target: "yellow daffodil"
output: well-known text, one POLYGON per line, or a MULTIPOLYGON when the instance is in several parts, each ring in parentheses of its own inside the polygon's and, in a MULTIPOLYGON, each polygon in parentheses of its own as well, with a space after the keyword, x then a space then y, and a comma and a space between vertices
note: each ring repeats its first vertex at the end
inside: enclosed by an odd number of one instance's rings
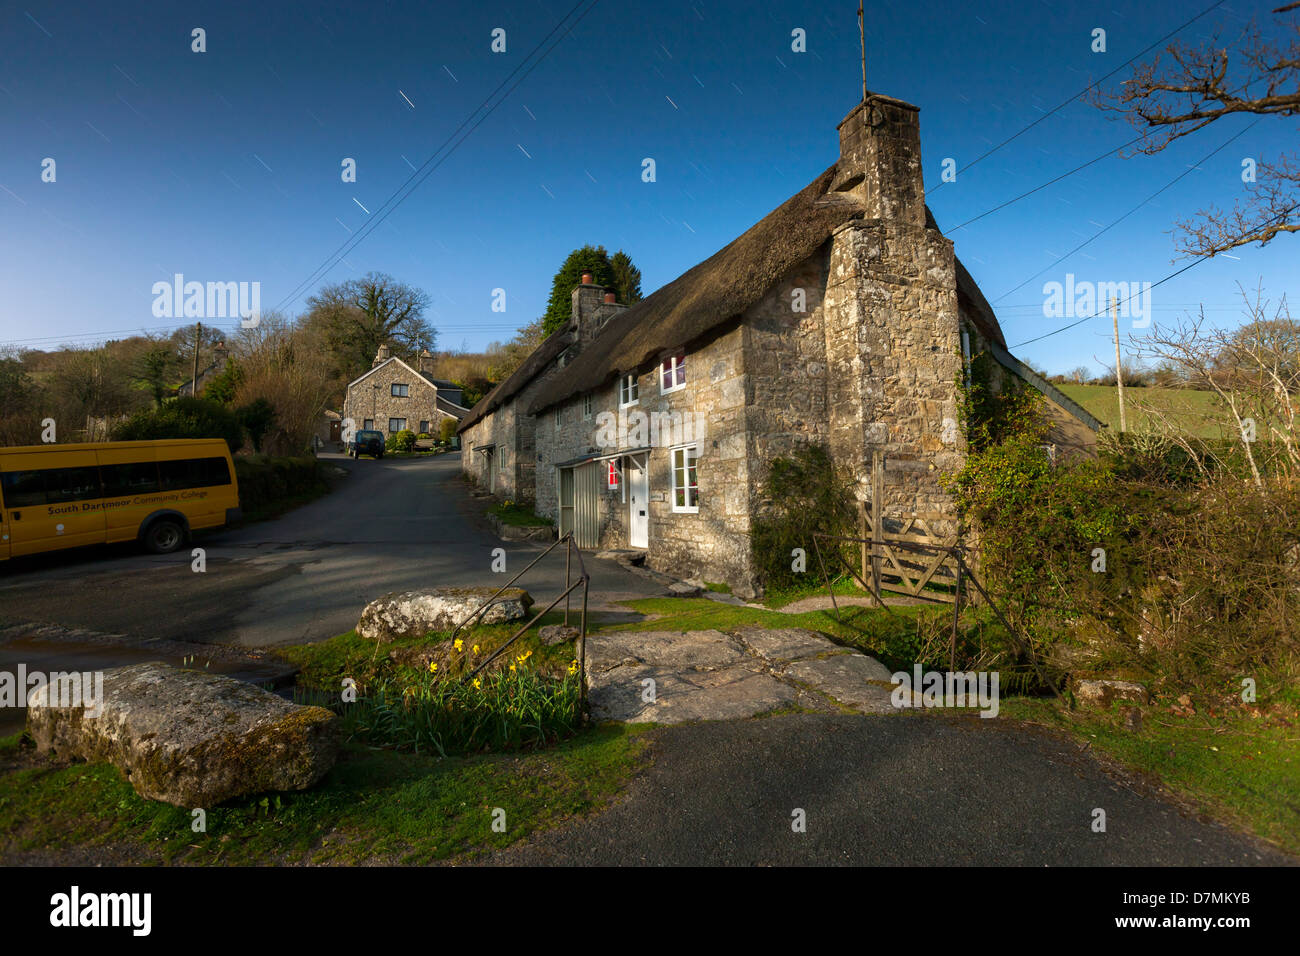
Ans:
POLYGON ((480 652, 480 646, 476 643, 472 648, 472 653, 476 655, 480 652))
POLYGON ((454 642, 454 650, 458 652, 463 649, 463 640, 458 638, 454 642))
POLYGON ((511 664, 509 668, 510 673, 515 673, 516 671, 516 666, 515 664, 511 664))
POLYGON ((476 689, 481 689, 481 679, 475 678, 472 682, 473 687, 476 689))
POLYGON ((438 668, 438 664, 434 661, 430 661, 430 672, 436 672, 438 668))
POLYGON ((578 661, 574 659, 571 663, 568 668, 568 674, 576 674, 578 667, 578 661))

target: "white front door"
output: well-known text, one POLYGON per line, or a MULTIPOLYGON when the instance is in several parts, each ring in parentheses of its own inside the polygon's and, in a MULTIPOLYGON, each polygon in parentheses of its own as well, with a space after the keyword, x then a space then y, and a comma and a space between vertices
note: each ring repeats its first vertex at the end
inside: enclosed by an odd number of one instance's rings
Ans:
POLYGON ((625 468, 630 512, 629 521, 629 546, 633 548, 648 548, 648 503, 649 495, 647 462, 645 456, 632 456, 627 458, 625 468))

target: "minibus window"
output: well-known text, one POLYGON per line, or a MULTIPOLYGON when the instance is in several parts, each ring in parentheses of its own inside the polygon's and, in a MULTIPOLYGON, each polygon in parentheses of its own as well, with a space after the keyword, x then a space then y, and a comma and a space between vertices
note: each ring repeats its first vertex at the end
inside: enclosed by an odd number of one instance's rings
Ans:
POLYGON ((44 471, 45 479, 45 500, 47 504, 101 498, 101 490, 98 469, 94 467, 79 467, 77 468, 49 469, 44 471))
POLYGON ((10 509, 37 506, 45 503, 44 479, 42 471, 22 471, 6 473, 2 476, 3 491, 5 506, 10 509))
POLYGON ((230 483, 229 471, 224 458, 209 458, 158 462, 162 489, 167 490, 176 490, 216 485, 226 485, 230 483))
POLYGON ((103 483, 105 497, 115 497, 156 492, 160 489, 156 462, 138 462, 99 466, 103 483))

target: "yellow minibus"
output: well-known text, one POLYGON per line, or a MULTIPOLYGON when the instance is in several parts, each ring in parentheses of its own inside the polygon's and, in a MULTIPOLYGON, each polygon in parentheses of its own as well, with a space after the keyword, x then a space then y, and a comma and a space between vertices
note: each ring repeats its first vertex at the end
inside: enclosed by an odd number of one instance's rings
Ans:
POLYGON ((228 444, 222 439, 195 439, 0 447, 0 560, 78 546, 137 540, 153 553, 169 553, 181 547, 193 530, 220 527, 240 518, 237 482, 228 444))

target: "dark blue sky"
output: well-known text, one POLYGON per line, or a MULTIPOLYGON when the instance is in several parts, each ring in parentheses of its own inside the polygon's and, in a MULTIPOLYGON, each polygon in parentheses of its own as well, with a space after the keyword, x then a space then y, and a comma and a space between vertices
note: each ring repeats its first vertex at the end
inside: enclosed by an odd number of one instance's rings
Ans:
MULTIPOLYGON (((569 0, 465 3, 173 2, 67 3, 15 0, 0 16, 0 341, 46 348, 183 323, 154 317, 152 285, 182 272, 187 280, 261 282, 263 309, 279 304, 382 205, 568 12, 569 0), (507 53, 490 52, 491 31, 506 29, 507 53), (190 52, 194 27, 206 29, 207 53, 190 52), (344 157, 357 160, 357 183, 339 179, 344 157), (45 157, 57 161, 57 182, 40 181, 45 157)), ((325 278, 330 282, 378 269, 429 291, 441 347, 481 348, 541 314, 554 270, 571 249, 588 242, 633 255, 647 294, 721 248, 837 159, 836 125, 861 97, 856 4, 600 0, 578 26, 408 199, 325 278), (807 53, 790 50, 794 28, 806 30, 807 53), (645 157, 656 160, 657 183, 641 182, 645 157), (506 313, 491 310, 495 288, 506 289, 506 313)), ((932 210, 999 314, 1012 345, 1066 323, 1042 316, 1044 281, 1156 281, 1179 267, 1169 231, 1175 220, 1212 203, 1228 207, 1242 192, 1241 159, 1266 159, 1294 146, 1296 130, 1285 121, 1265 119, 1097 242, 1003 299, 1005 293, 1169 182, 1248 125, 1248 117, 1222 121, 1155 157, 1108 158, 1007 209, 954 232, 955 226, 1132 138, 1131 128, 1077 101, 937 191, 945 157, 965 165, 1210 4, 1141 1, 990 3, 867 4, 868 86, 920 106, 925 175, 932 210), (1094 27, 1107 29, 1108 53, 1089 50, 1094 27)), ((1237 282, 1277 297, 1300 290, 1300 239, 1287 237, 1207 262, 1152 292, 1157 323, 1203 303, 1214 322, 1240 322, 1237 282)), ((1017 351, 1056 372, 1108 355, 1109 320, 1102 318, 1017 351)), ((1179 34, 1192 42, 1223 26, 1230 37, 1253 15, 1274 32, 1269 3, 1233 0, 1179 34)), ((302 311, 306 292, 287 302, 287 312, 302 311)))

